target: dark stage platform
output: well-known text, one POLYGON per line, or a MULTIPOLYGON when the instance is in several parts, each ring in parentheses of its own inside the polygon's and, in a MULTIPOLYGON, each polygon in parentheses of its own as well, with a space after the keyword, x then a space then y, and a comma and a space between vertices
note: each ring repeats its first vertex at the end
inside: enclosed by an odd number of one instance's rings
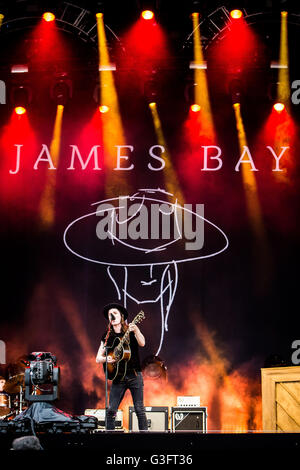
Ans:
MULTIPOLYGON (((44 433, 37 434, 44 450, 54 454, 58 451, 71 456, 80 454, 97 456, 97 463, 102 466, 119 465, 131 468, 146 468, 159 465, 193 467, 203 464, 203 458, 208 456, 213 459, 226 455, 229 459, 235 456, 243 455, 243 467, 246 462, 255 462, 263 451, 270 461, 276 461, 282 458, 286 462, 300 454, 300 433, 268 433, 258 432, 236 433, 208 432, 204 433, 196 432, 122 432, 118 431, 112 432, 98 431, 91 433, 58 433, 54 434, 44 433)), ((21 435, 17 433, 3 433, 0 437, 0 455, 10 450, 13 439, 21 435)), ((20 456, 19 452, 9 452, 15 457, 20 456)))

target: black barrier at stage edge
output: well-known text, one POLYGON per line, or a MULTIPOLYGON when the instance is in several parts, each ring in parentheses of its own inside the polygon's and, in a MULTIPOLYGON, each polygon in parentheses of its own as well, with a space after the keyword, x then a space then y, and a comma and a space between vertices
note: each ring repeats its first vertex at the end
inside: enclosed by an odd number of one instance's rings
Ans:
MULTIPOLYGON (((196 432, 138 432, 126 433, 118 431, 108 431, 94 432, 88 429, 81 433, 70 427, 68 432, 63 432, 62 428, 57 427, 55 432, 42 432, 37 434, 44 450, 52 452, 58 450, 75 452, 80 451, 97 452, 97 463, 101 465, 108 464, 108 459, 116 459, 123 456, 133 456, 140 457, 140 465, 136 468, 142 468, 148 463, 161 467, 162 460, 168 458, 171 465, 172 456, 185 458, 189 456, 193 463, 201 463, 205 452, 210 453, 227 452, 233 456, 240 451, 244 454, 244 459, 257 455, 257 452, 265 452, 270 458, 275 455, 283 457, 287 460, 291 456, 300 453, 300 433, 235 433, 209 432, 204 434, 196 432), (150 457, 155 455, 160 462, 149 462, 150 457)), ((0 449, 2 453, 10 449, 14 438, 22 436, 21 432, 2 431, 4 423, 0 423, 0 449)), ((242 460, 240 469, 244 466, 246 460, 242 460)), ((111 460, 110 464, 117 463, 111 460)), ((182 465, 181 468, 188 468, 182 465)))

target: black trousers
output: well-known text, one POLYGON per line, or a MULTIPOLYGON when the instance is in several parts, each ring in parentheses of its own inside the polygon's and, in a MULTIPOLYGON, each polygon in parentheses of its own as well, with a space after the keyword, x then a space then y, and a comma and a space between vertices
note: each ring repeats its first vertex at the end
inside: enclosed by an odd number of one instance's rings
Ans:
POLYGON ((129 389, 131 393, 136 414, 137 415, 139 430, 148 430, 147 420, 145 411, 143 393, 144 388, 143 377, 141 372, 137 372, 136 375, 133 371, 133 373, 126 375, 122 381, 118 383, 112 383, 110 393, 109 401, 109 405, 107 413, 107 430, 115 430, 115 419, 117 411, 127 389, 129 389))

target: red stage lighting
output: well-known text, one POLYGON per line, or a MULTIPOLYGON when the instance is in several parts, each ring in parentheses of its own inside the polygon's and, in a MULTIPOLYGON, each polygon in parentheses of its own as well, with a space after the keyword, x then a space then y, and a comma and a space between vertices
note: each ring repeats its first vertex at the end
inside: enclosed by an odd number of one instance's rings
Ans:
POLYGON ((190 107, 191 111, 195 113, 200 111, 201 107, 199 104, 192 104, 190 107))
POLYGON ((43 17, 44 21, 49 22, 51 22, 55 20, 55 15, 53 13, 49 12, 45 12, 43 15, 43 17))
POLYGON ((99 107, 99 111, 104 114, 105 112, 106 114, 109 110, 109 107, 106 105, 102 105, 100 106, 99 107))
POLYGON ((285 105, 282 103, 278 102, 274 104, 273 107, 278 113, 282 112, 285 108, 285 105))
POLYGON ((18 115, 22 115, 26 113, 26 108, 25 108, 21 106, 17 106, 19 107, 15 107, 15 113, 18 115))
POLYGON ((142 18, 145 20, 150 20, 154 18, 154 12, 150 10, 144 10, 141 14, 142 18))
POLYGON ((230 15, 232 19, 240 19, 243 15, 242 11, 238 9, 235 9, 230 11, 230 15))

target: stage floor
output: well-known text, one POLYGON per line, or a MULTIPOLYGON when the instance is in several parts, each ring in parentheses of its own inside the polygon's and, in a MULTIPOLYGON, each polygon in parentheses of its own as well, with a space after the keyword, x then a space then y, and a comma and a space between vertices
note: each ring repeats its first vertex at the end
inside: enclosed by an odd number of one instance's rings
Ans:
MULTIPOLYGON (((207 433, 181 431, 175 432, 126 432, 116 431, 112 432, 98 431, 89 434, 73 433, 59 433, 55 434, 43 433, 38 434, 43 450, 52 452, 61 451, 70 455, 76 455, 82 453, 89 455, 97 453, 97 463, 102 466, 115 465, 123 465, 128 468, 145 468, 159 465, 178 466, 186 465, 191 466, 203 464, 203 457, 208 455, 216 457, 225 453, 229 456, 239 455, 240 450, 244 457, 253 462, 262 451, 270 457, 278 456, 286 459, 300 454, 300 433, 264 432, 231 433, 215 432, 205 432, 207 433)), ((18 433, 1 433, 0 438, 0 455, 9 450, 14 438, 22 436, 18 433)))

